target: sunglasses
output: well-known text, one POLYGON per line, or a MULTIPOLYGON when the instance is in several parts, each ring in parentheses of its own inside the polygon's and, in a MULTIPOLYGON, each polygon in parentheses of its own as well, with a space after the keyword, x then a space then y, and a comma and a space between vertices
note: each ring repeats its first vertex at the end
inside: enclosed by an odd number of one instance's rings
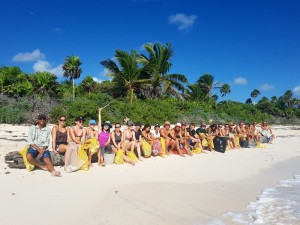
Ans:
POLYGON ((115 128, 120 128, 120 126, 115 126, 115 128))
POLYGON ((84 121, 79 120, 81 121, 75 121, 81 123, 84 121))
POLYGON ((45 118, 41 118, 37 120, 41 120, 46 121, 46 119, 45 118))
POLYGON ((67 120, 63 119, 60 119, 61 122, 65 122, 67 120))

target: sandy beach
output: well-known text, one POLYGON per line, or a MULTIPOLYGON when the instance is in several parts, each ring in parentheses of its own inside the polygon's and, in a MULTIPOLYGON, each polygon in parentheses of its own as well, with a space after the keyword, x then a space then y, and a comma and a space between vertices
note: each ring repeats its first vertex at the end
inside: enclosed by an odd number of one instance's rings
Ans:
POLYGON ((80 171, 72 173, 65 173, 62 168, 56 168, 63 173, 61 178, 53 177, 48 173, 40 170, 28 172, 24 169, 10 169, 4 161, 5 154, 11 151, 20 151, 26 144, 28 126, 17 126, 1 124, 0 129, 0 178, 1 182, 0 191, 0 220, 2 225, 15 225, 24 224, 37 225, 41 224, 50 225, 77 225, 81 224, 92 225, 125 225, 134 224, 177 225, 226 224, 248 224, 251 219, 248 214, 247 207, 249 203, 255 201, 264 188, 274 186, 279 180, 292 178, 295 174, 300 174, 300 126, 271 126, 277 137, 272 144, 266 144, 265 148, 244 149, 227 151, 223 154, 219 153, 200 154, 189 157, 170 156, 165 158, 153 157, 140 162, 133 166, 127 164, 102 167, 95 165, 88 172, 80 171))

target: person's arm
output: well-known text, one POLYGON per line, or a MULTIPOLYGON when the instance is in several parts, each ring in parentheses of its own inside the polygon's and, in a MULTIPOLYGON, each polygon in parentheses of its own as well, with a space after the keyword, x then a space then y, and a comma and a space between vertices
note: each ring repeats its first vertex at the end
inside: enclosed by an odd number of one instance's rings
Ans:
POLYGON ((165 139, 170 139, 165 133, 164 128, 160 129, 159 133, 160 131, 160 136, 165 139))
POLYGON ((117 145, 115 141, 115 136, 114 132, 111 132, 110 134, 110 138, 112 143, 114 147, 118 149, 117 145))
POLYGON ((84 142, 86 139, 87 130, 85 128, 81 128, 83 129, 82 140, 81 138, 81 143, 85 143, 84 142))
POLYGON ((135 132, 133 131, 131 131, 132 139, 135 143, 136 140, 135 135, 135 132))
POLYGON ((55 153, 56 151, 56 138, 57 126, 54 126, 52 129, 52 148, 55 153))
POLYGON ((35 143, 34 145, 33 131, 34 133, 36 128, 34 127, 36 126, 31 126, 29 129, 28 134, 28 144, 39 152, 38 157, 39 158, 41 158, 46 148, 42 148, 38 147, 35 143))
POLYGON ((101 133, 102 121, 101 114, 102 108, 99 108, 98 111, 98 133, 100 134, 101 133))

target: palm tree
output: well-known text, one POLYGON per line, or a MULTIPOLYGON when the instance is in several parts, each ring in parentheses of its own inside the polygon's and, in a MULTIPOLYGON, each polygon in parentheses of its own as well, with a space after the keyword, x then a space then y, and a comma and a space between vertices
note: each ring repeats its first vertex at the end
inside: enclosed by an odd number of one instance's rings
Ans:
POLYGON ((204 74, 197 80, 197 84, 198 84, 200 88, 203 92, 205 96, 204 98, 207 100, 212 97, 211 95, 212 89, 217 89, 221 88, 222 83, 220 82, 214 82, 214 77, 212 75, 208 74, 204 74))
POLYGON ((182 96, 179 92, 184 92, 184 85, 182 84, 187 84, 187 79, 184 75, 180 74, 168 74, 172 64, 170 60, 173 55, 173 50, 171 44, 167 43, 164 47, 161 43, 150 44, 152 43, 144 45, 145 50, 149 53, 148 57, 143 54, 140 56, 139 61, 143 66, 143 77, 151 79, 151 89, 148 97, 151 97, 155 99, 165 95, 176 96, 174 97, 182 98, 182 96))
POLYGON ((198 84, 190 84, 192 85, 188 85, 186 89, 186 96, 185 96, 187 100, 194 101, 199 101, 203 99, 203 93, 198 84))
POLYGON ((127 94, 130 103, 131 105, 136 94, 140 89, 140 85, 145 83, 149 83, 151 81, 148 79, 142 79, 143 77, 141 75, 142 69, 138 65, 138 60, 139 56, 137 52, 133 50, 129 53, 122 50, 116 50, 115 56, 117 63, 110 59, 104 60, 99 63, 104 66, 110 72, 109 76, 111 76, 116 89, 120 91, 126 90, 127 94))
POLYGON ((64 77, 70 77, 70 80, 72 80, 73 92, 73 100, 75 100, 75 84, 74 80, 80 77, 80 76, 82 72, 80 65, 82 64, 78 56, 67 56, 64 63, 63 67, 64 73, 63 72, 64 77))
POLYGON ((292 104, 291 101, 293 96, 293 92, 290 90, 288 90, 284 93, 283 98, 283 99, 286 104, 288 108, 290 108, 292 104))
POLYGON ((86 76, 83 80, 81 84, 83 88, 84 91, 88 92, 89 97, 92 90, 93 91, 97 83, 97 82, 93 80, 92 76, 86 76))
POLYGON ((55 75, 49 72, 37 72, 35 73, 30 75, 29 77, 33 85, 35 92, 36 93, 41 96, 49 95, 49 96, 53 95, 52 96, 56 95, 56 88, 58 84, 56 80, 57 78, 55 75))
POLYGON ((230 86, 229 84, 223 84, 220 89, 221 96, 224 97, 228 94, 231 93, 230 86))
POLYGON ((260 91, 256 89, 254 89, 251 93, 251 98, 255 99, 254 100, 253 102, 255 106, 256 102, 255 101, 258 96, 259 94, 260 96, 260 91))
POLYGON ((252 104, 252 102, 251 98, 248 98, 245 103, 248 104, 252 104))

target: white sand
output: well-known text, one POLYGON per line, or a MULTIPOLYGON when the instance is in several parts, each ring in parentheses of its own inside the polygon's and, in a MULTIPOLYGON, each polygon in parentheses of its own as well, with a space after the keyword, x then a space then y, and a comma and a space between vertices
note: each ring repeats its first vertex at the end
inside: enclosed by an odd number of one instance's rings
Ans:
POLYGON ((62 168, 56 168, 62 172, 63 178, 51 177, 49 173, 38 170, 31 172, 24 170, 8 168, 4 161, 4 155, 8 152, 22 149, 26 144, 28 126, 0 125, 0 141, 1 145, 0 154, 0 224, 9 225, 29 224, 34 225, 75 225, 79 224, 96 225, 158 224, 162 225, 201 224, 222 224, 245 224, 244 218, 237 222, 240 214, 245 214, 248 203, 255 200, 263 188, 275 185, 279 180, 291 178, 296 174, 300 174, 300 127, 287 127, 279 126, 273 127, 274 133, 278 136, 272 144, 263 149, 247 149, 228 151, 224 154, 219 153, 203 154, 182 158, 178 156, 173 156, 165 158, 151 158, 132 166, 127 164, 121 165, 111 165, 103 168, 96 165, 87 172, 80 171, 73 173, 65 173, 62 168))

